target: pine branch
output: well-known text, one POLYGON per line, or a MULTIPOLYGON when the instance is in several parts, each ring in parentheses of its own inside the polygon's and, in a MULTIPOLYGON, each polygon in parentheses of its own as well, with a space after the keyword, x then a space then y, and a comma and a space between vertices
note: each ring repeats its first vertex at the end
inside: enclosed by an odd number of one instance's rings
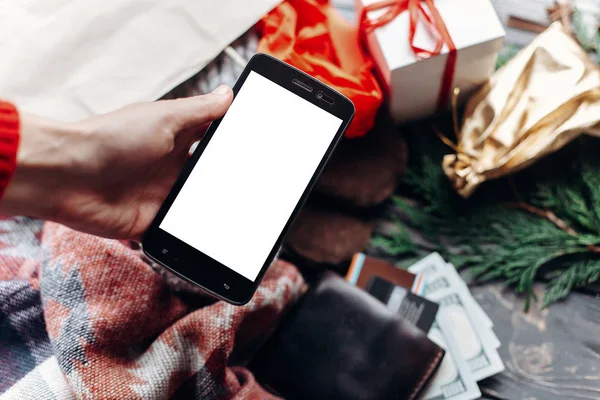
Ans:
POLYGON ((379 236, 372 239, 370 245, 376 248, 379 248, 389 254, 394 256, 405 255, 413 255, 417 253, 417 249, 415 244, 412 241, 409 234, 403 225, 398 221, 396 221, 398 229, 398 232, 390 237, 379 236))
POLYGON ((411 165, 403 181, 418 202, 395 198, 394 203, 398 215, 399 233, 386 238, 375 239, 375 243, 389 250, 391 255, 406 253, 423 255, 431 251, 413 243, 404 226, 408 225, 419 232, 427 242, 439 244, 439 252, 458 268, 470 268, 475 281, 482 282, 498 278, 513 286, 517 292, 525 294, 526 308, 534 297, 533 284, 535 280, 547 275, 546 271, 558 264, 558 271, 570 272, 565 276, 561 275, 551 280, 543 302, 544 306, 565 297, 568 292, 597 280, 600 261, 593 261, 600 249, 600 162, 596 156, 600 150, 600 140, 587 138, 582 143, 571 145, 573 152, 553 155, 564 163, 551 162, 557 173, 540 164, 538 173, 525 178, 522 187, 536 188, 518 195, 510 201, 506 202, 506 184, 486 183, 472 200, 464 201, 455 194, 441 168, 441 154, 420 136, 416 148, 411 148, 412 154, 422 154, 411 165))
POLYGON ((577 236, 577 232, 572 229, 566 222, 556 216, 552 211, 548 210, 542 210, 528 204, 524 202, 518 202, 514 203, 506 203, 505 205, 506 207, 522 209, 529 212, 537 215, 548 220, 553 223, 559 228, 568 233, 574 236, 577 236))
POLYGON ((542 305, 544 308, 554 302, 565 298, 573 289, 580 288, 593 283, 600 279, 600 260, 586 260, 572 264, 565 271, 560 273, 557 277, 549 282, 547 287, 542 305))

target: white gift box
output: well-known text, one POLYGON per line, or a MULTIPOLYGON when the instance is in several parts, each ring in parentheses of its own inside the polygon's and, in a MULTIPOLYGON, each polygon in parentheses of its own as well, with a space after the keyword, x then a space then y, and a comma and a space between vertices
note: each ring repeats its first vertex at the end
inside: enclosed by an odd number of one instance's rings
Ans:
MULTIPOLYGON (((398 122, 423 118, 436 113, 438 98, 449 50, 445 44, 440 54, 426 59, 418 60, 411 47, 409 40, 409 11, 405 11, 389 23, 365 35, 365 43, 375 62, 393 118, 398 122)), ((490 0, 434 0, 435 5, 444 22, 456 48, 457 54, 454 74, 450 92, 456 87, 460 88, 459 102, 464 101, 466 97, 488 79, 494 71, 498 52, 503 46, 505 33, 490 0)), ((419 16, 414 43, 417 47, 434 50, 436 40, 419 16)), ((357 0, 359 16, 363 6, 378 2, 378 0, 357 0)), ((374 19, 383 14, 385 10, 368 12, 369 19, 374 19)))

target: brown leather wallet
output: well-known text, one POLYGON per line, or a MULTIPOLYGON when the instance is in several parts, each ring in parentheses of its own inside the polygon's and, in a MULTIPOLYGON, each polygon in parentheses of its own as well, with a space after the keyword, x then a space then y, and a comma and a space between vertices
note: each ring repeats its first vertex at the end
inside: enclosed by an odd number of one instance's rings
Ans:
POLYGON ((362 290, 357 288, 331 272, 327 272, 319 281, 315 283, 303 298, 288 314, 251 363, 250 368, 255 374, 257 380, 276 394, 288 399, 337 399, 341 400, 414 399, 420 394, 441 363, 445 351, 428 339, 425 334, 387 309, 384 305, 362 290))

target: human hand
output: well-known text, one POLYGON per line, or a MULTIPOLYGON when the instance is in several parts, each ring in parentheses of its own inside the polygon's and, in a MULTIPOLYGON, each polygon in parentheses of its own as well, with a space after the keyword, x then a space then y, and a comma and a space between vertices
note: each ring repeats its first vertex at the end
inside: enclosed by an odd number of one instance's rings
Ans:
POLYGON ((65 124, 29 115, 21 115, 21 138, 16 171, 0 204, 0 214, 27 215, 59 222, 75 229, 105 237, 138 240, 150 224, 188 158, 191 144, 200 139, 209 123, 223 115, 233 99, 231 88, 222 86, 211 94, 189 98, 134 104, 113 112, 75 123, 65 124))

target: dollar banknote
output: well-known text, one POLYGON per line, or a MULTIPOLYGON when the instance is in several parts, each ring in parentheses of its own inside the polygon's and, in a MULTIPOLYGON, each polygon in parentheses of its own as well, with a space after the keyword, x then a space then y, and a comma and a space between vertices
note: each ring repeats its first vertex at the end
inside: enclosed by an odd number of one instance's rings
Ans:
POLYGON ((449 325, 444 316, 438 315, 427 336, 446 351, 445 356, 434 378, 424 394, 422 398, 425 400, 470 400, 479 398, 481 395, 480 391, 467 363, 460 355, 460 350, 449 325))
MULTIPOLYGON (((500 347, 500 341, 493 331, 491 321, 479 304, 472 296, 466 285, 462 285, 452 281, 452 277, 447 275, 437 273, 429 276, 425 284, 425 288, 423 292, 424 297, 433 296, 440 291, 458 291, 462 292, 465 305, 467 310, 473 317, 482 327, 481 331, 484 339, 492 344, 496 349, 500 347)), ((455 269, 451 265, 450 268, 455 269)))
POLYGON ((469 307, 475 314, 478 320, 490 329, 490 334, 497 349, 501 344, 491 329, 493 327, 493 323, 479 304, 470 294, 469 289, 452 264, 446 263, 444 259, 437 253, 432 253, 409 268, 410 273, 423 274, 426 278, 426 282, 423 294, 425 297, 427 292, 431 293, 438 290, 450 287, 456 287, 457 290, 461 290, 468 294, 466 301, 469 307))
POLYGON ((466 361, 469 366, 474 377, 478 381, 494 375, 504 370, 504 365, 497 351, 494 343, 485 334, 485 328, 468 312, 464 294, 459 291, 448 290, 446 291, 439 291, 426 298, 438 303, 440 306, 438 313, 445 316, 456 339, 461 355, 466 361))
POLYGON ((425 281, 424 295, 427 299, 437 302, 440 306, 438 316, 445 319, 456 341, 460 357, 464 359, 469 367, 473 377, 478 381, 498 373, 504 370, 504 365, 497 351, 500 346, 500 342, 492 329, 493 324, 485 312, 472 296, 467 286, 452 265, 445 262, 439 254, 433 253, 409 268, 410 272, 423 274, 425 281))

